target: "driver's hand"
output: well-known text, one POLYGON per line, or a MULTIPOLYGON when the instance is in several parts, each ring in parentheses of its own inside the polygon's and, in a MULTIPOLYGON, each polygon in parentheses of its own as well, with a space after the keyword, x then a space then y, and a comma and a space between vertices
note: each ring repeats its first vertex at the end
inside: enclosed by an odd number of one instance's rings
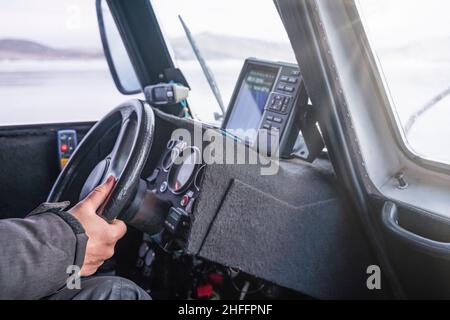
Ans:
POLYGON ((112 257, 114 253, 114 249, 116 242, 124 236, 126 232, 126 226, 124 222, 117 220, 110 224, 97 215, 96 211, 103 203, 107 198, 115 183, 115 178, 111 176, 104 184, 97 187, 82 201, 80 202, 69 211, 73 216, 77 218, 84 228, 89 239, 88 239, 85 256, 84 263, 81 269, 81 276, 88 276, 94 274, 104 261, 112 257))

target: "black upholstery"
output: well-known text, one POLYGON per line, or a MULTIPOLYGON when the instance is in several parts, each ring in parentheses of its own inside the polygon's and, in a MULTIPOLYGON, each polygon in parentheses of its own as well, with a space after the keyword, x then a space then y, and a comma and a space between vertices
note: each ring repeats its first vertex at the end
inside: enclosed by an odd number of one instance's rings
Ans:
POLYGON ((0 129, 0 218, 23 217, 42 202, 45 200, 60 170, 57 157, 56 131, 60 129, 77 129, 78 137, 80 141, 92 125, 92 123, 79 124, 43 125, 13 127, 9 128, 5 127, 0 129))

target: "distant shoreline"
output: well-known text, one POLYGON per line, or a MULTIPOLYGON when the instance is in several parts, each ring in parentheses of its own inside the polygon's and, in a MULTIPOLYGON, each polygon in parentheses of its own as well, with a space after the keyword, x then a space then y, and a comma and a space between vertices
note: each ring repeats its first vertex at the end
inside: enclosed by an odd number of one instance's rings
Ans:
MULTIPOLYGON (((276 57, 281 61, 291 61, 293 57, 293 53, 290 44, 286 43, 276 43, 260 40, 207 33, 202 33, 194 36, 204 57, 207 61, 214 60, 227 60, 242 59, 242 57, 254 57, 255 55, 264 53, 265 57, 276 57)), ((38 42, 24 39, 0 39, 0 61, 9 60, 37 60, 35 61, 89 60, 104 59, 104 52, 100 49, 85 50, 75 49, 57 49, 38 42)), ((189 43, 183 36, 179 38, 169 39, 169 44, 174 53, 175 59, 183 61, 195 60, 196 58, 189 43)))

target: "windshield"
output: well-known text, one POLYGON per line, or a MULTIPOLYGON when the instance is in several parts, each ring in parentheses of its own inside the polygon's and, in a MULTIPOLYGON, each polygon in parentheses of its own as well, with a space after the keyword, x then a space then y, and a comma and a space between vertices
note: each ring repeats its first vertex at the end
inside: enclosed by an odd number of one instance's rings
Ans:
POLYGON ((272 0, 235 0, 219 1, 197 0, 150 0, 152 4, 177 66, 181 69, 191 87, 189 103, 196 117, 205 122, 216 123, 220 122, 213 113, 221 114, 221 110, 217 97, 214 93, 188 39, 179 17, 185 22, 200 52, 215 80, 225 109, 228 105, 240 72, 246 58, 252 57, 261 59, 296 63, 295 57, 286 32, 272 0))
POLYGON ((450 127, 449 123, 450 113, 450 24, 448 16, 450 9, 450 0, 358 0, 359 8, 372 48, 378 59, 380 70, 383 74, 387 88, 390 94, 394 110, 398 116, 400 126, 409 145, 414 152, 423 157, 442 162, 450 163, 450 127))
POLYGON ((98 24, 94 0, 63 1, 59 0, 16 0, 16 1, 0 1, 0 125, 71 122, 86 121, 96 121, 130 96, 123 96, 115 87, 104 55, 98 29, 98 24))

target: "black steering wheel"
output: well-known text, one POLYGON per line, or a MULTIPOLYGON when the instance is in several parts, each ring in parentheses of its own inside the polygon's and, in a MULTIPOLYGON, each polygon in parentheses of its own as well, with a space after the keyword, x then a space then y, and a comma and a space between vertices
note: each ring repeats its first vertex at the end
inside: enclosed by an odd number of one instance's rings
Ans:
POLYGON ((83 199, 97 186, 103 183, 111 175, 116 178, 116 183, 107 200, 97 213, 110 223, 125 209, 134 198, 141 174, 150 152, 153 140, 155 123, 154 113, 150 106, 139 100, 131 100, 117 107, 97 123, 87 134, 57 179, 47 199, 48 202, 56 202, 68 199, 68 195, 74 189, 81 190, 77 200, 83 199), (103 159, 92 161, 92 153, 99 153, 100 144, 111 138, 113 132, 116 136, 111 150, 103 159))

